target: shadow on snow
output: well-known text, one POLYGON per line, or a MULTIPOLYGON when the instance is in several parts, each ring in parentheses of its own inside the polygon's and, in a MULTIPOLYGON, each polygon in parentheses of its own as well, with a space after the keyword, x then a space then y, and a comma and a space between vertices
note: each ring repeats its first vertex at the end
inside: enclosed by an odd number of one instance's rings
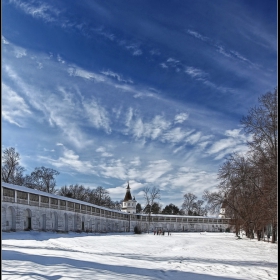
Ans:
MULTIPOLYGON (((45 266, 53 266, 52 270, 55 271, 57 265, 57 271, 61 271, 61 266, 65 266, 65 273, 71 273, 71 269, 78 270, 83 270, 83 273, 87 273, 91 275, 91 279, 99 279, 94 276, 103 277, 122 277, 121 279, 175 279, 209 280, 213 280, 217 279, 226 280, 233 280, 238 278, 214 276, 205 274, 201 274, 189 272, 184 272, 177 270, 161 270, 144 268, 132 267, 121 265, 111 265, 88 261, 82 261, 63 257, 51 256, 36 256, 9 250, 2 250, 2 260, 19 261, 25 260, 23 266, 27 266, 26 262, 30 262, 34 264, 45 266)), ((31 278, 37 276, 44 277, 44 279, 53 280, 59 279, 62 277, 68 276, 61 272, 60 273, 54 272, 55 275, 45 275, 42 273, 38 273, 38 267, 36 267, 37 272, 20 272, 20 267, 17 263, 17 270, 13 271, 3 269, 3 263, 2 266, 2 276, 9 275, 18 275, 19 278, 27 275, 31 278)))

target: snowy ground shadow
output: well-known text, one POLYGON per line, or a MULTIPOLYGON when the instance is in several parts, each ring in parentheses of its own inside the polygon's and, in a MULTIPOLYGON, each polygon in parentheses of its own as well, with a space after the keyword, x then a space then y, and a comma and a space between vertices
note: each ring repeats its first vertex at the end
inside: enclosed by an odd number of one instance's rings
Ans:
MULTIPOLYGON (((65 271, 74 270, 82 270, 83 272, 87 270, 92 277, 89 279, 99 279, 94 277, 97 275, 102 275, 102 279, 114 279, 114 275, 120 279, 136 279, 167 280, 173 279, 180 280, 190 279, 195 280, 240 280, 240 278, 226 277, 214 276, 206 274, 201 274, 189 272, 183 272, 179 270, 160 270, 145 268, 133 267, 122 265, 110 265, 94 262, 77 260, 63 257, 51 256, 36 256, 10 250, 2 250, 2 260, 17 261, 25 261, 23 265, 26 267, 28 261, 36 266, 40 265, 46 267, 50 266, 54 268, 59 266, 58 271, 61 271, 61 266, 65 267, 65 271)), ((18 270, 12 271, 10 270, 6 271, 2 269, 2 276, 9 275, 18 275, 19 278, 26 276, 33 278, 39 277, 44 279, 53 280, 68 276, 61 272, 51 276, 45 275, 38 272, 25 271, 19 273, 21 267, 17 266, 18 270)))
MULTIPOLYGON (((219 264, 224 265, 241 266, 245 267, 246 266, 252 267, 256 266, 257 267, 276 268, 277 264, 272 262, 264 261, 245 261, 237 260, 239 261, 231 260, 214 259, 204 258, 194 258, 178 256, 179 257, 161 256, 153 256, 140 254, 116 253, 110 252, 110 256, 111 256, 135 260, 143 260, 153 262, 158 262, 179 263, 183 264, 190 263, 200 263, 219 264)), ((64 248, 54 247, 56 248, 50 247, 45 247, 43 248, 52 251, 64 251, 74 253, 80 253, 83 251, 62 247, 64 248)), ((108 253, 92 252, 86 252, 86 254, 93 255, 98 255, 106 257, 108 253)), ((11 245, 5 245, 6 248, 18 249, 22 247, 11 245)), ((37 249, 34 247, 28 246, 24 246, 25 249, 37 249)))
MULTIPOLYGON (((194 258, 178 256, 179 257, 162 256, 164 257, 158 256, 142 255, 123 253, 114 253, 110 252, 111 256, 127 258, 128 259, 134 259, 139 260, 139 259, 148 261, 165 262, 163 261, 172 263, 173 262, 194 263, 201 263, 220 264, 224 265, 241 266, 260 267, 275 268, 278 266, 277 263, 275 263, 264 261, 245 261, 237 260, 239 261, 231 260, 214 259, 204 258, 194 258)), ((105 253, 96 252, 95 255, 105 255, 105 253)))

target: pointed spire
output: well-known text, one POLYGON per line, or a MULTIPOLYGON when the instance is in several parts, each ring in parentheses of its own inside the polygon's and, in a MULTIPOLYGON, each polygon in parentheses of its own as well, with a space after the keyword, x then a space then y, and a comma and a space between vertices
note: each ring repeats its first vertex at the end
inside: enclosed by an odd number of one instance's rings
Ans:
POLYGON ((127 185, 125 197, 123 201, 126 202, 124 201, 132 200, 132 197, 130 191, 129 181, 128 180, 128 185, 127 185))

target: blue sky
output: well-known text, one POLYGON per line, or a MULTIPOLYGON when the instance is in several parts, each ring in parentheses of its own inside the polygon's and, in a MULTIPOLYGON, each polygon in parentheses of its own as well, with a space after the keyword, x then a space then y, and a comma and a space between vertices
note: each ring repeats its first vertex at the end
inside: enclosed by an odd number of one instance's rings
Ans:
POLYGON ((126 185, 129 180, 133 194, 140 203, 144 203, 142 190, 146 186, 155 186, 161 188, 161 205, 173 203, 180 207, 185 193, 192 192, 200 198, 205 190, 215 190, 218 184, 217 173, 226 156, 233 152, 245 152, 247 136, 241 131, 240 120, 256 102, 260 95, 273 90, 277 84, 277 1, 185 0, 133 0, 35 1, 3 0, 2 5, 2 149, 14 146, 21 156, 21 163, 29 174, 38 166, 54 168, 60 172, 56 182, 58 187, 77 183, 89 187, 102 186, 108 190, 113 200, 123 199, 126 185))

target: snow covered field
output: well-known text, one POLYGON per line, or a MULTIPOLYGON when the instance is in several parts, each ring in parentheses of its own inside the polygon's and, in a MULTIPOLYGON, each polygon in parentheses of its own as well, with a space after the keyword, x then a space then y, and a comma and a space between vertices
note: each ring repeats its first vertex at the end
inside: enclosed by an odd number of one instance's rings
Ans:
POLYGON ((30 232, 18 232, 16 233, 2 233, 2 279, 48 279, 52 280, 61 279, 142 279, 177 279, 205 280, 222 279, 262 279, 277 279, 278 272, 277 265, 278 245, 245 238, 237 240, 234 234, 230 233, 172 233, 172 235, 157 236, 152 233, 148 234, 135 235, 131 233, 113 234, 99 234, 73 233, 65 234, 30 232))

